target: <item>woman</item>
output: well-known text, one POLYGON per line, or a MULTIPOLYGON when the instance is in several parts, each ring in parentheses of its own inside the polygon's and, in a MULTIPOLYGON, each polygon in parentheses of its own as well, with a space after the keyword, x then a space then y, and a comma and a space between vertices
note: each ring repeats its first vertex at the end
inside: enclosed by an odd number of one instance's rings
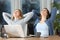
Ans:
MULTIPOLYGON (((10 18, 12 19, 8 18, 12 16, 7 13, 4 13, 3 11, 3 16, 4 20, 9 24, 7 25, 21 25, 22 27, 23 28, 24 28, 29 20, 30 20, 34 13, 32 12, 30 12, 26 14, 22 15, 22 14, 21 10, 17 9, 16 9, 13 14, 12 18, 10 18)), ((23 37, 27 37, 25 36, 20 36, 23 37)), ((18 26, 17 29, 19 29, 18 26)))
POLYGON ((53 29, 52 25, 55 18, 57 9, 55 8, 53 8, 54 12, 53 10, 50 16, 49 12, 47 8, 43 8, 45 9, 42 9, 41 14, 39 19, 37 19, 34 25, 36 26, 34 32, 35 30, 35 34, 38 35, 38 34, 42 37, 48 37, 50 35, 48 34, 53 35, 53 29))

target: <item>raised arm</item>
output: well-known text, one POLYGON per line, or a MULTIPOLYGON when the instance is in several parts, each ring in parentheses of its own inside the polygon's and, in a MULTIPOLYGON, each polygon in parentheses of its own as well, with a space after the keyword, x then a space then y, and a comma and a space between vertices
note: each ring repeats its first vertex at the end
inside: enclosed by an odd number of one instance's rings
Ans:
POLYGON ((12 19, 8 18, 12 16, 8 13, 4 12, 3 11, 2 15, 5 21, 9 24, 10 24, 11 20, 12 19))
POLYGON ((23 21, 26 22, 30 20, 34 14, 33 12, 29 12, 24 15, 22 16, 24 17, 23 21))
POLYGON ((38 17, 35 21, 34 26, 35 27, 40 20, 38 17))
POLYGON ((57 10, 57 8, 55 6, 51 11, 51 15, 50 20, 53 21, 54 21, 56 16, 57 10))
MULTIPOLYGON (((32 13, 33 11, 34 15, 38 17, 38 13, 36 9, 35 11, 33 8, 32 13)), ((28 14, 24 14, 23 17, 24 17, 28 14)))

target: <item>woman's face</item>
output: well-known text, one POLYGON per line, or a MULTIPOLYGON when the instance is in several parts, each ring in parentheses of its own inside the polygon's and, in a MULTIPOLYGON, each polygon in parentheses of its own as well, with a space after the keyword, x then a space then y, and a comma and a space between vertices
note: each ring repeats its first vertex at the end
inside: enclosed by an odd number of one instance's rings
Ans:
POLYGON ((41 16, 47 17, 48 13, 47 15, 47 9, 43 9, 41 12, 41 16))
POLYGON ((20 17, 20 11, 19 10, 15 10, 13 14, 13 17, 17 17, 16 18, 20 17))

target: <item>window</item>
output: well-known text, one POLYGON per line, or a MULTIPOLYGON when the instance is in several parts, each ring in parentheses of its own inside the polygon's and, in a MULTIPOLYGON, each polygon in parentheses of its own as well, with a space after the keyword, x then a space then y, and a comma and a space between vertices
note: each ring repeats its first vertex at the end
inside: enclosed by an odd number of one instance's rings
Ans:
POLYGON ((31 9, 37 9, 35 10, 40 11, 40 0, 22 0, 22 9, 23 13, 27 13, 28 12, 33 10, 31 9), (38 6, 38 7, 37 8, 37 6, 38 6))
POLYGON ((6 12, 11 13, 11 9, 10 0, 0 0, 0 24, 4 24, 5 23, 2 16, 2 12, 6 12))

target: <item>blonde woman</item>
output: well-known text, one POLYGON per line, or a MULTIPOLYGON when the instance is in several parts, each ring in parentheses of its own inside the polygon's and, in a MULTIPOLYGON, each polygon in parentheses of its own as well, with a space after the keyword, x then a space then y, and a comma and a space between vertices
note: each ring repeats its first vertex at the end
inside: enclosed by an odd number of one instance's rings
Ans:
MULTIPOLYGON (((32 17, 34 13, 33 12, 29 12, 23 15, 21 11, 22 10, 16 9, 13 14, 11 19, 8 17, 11 17, 11 15, 7 13, 4 13, 3 11, 3 16, 4 20, 9 24, 7 25, 21 25, 22 27, 23 28, 24 28, 26 24, 32 17)), ((22 36, 20 37, 24 37, 26 36, 22 36)), ((13 30, 12 29, 12 31, 13 31, 13 30)), ((24 30, 23 29, 23 31, 24 31, 24 30)))

